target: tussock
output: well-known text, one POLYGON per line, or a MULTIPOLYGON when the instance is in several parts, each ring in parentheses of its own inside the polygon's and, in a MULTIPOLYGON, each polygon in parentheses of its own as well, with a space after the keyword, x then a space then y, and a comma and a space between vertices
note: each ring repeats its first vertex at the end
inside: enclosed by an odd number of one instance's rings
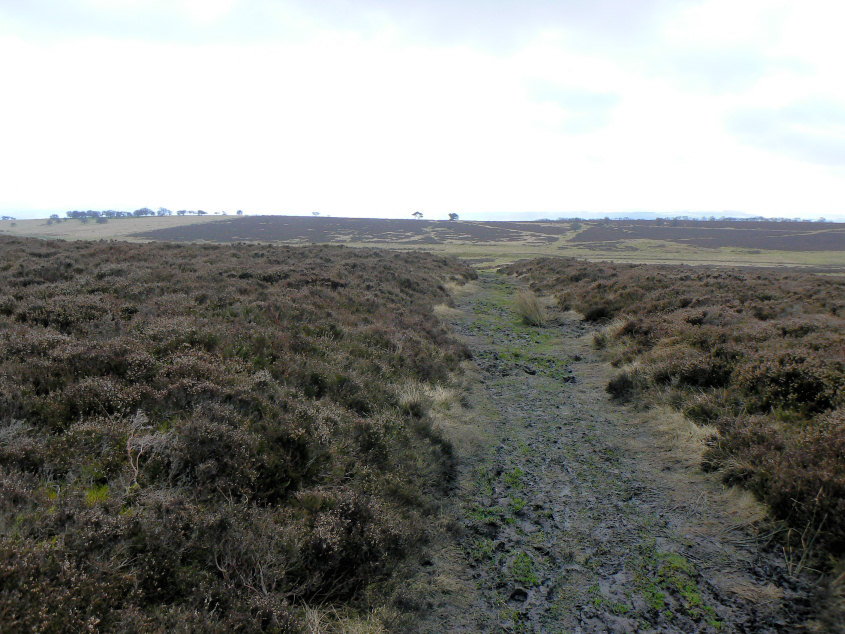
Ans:
POLYGON ((454 320, 462 315, 461 311, 446 304, 438 304, 433 307, 434 314, 440 319, 446 321, 454 320))
POLYGON ((518 292, 514 302, 514 310, 520 317, 525 324, 533 326, 544 326, 546 321, 546 313, 543 306, 533 292, 526 290, 522 290, 518 292))

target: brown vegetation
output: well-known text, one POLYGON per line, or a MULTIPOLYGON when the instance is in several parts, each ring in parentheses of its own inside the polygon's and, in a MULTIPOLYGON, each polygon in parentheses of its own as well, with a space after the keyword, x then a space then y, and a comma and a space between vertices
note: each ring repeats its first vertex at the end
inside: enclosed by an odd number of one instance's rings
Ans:
POLYGON ((746 486, 768 504, 773 515, 794 529, 783 536, 837 555, 845 554, 845 280, 779 269, 749 269, 591 263, 569 259, 543 259, 518 263, 503 270, 528 277, 534 289, 556 294, 562 308, 574 308, 588 320, 611 324, 594 338, 621 370, 606 388, 616 398, 642 397, 671 404, 697 423, 716 426, 718 433, 703 456, 703 467, 719 471, 726 482, 746 486))
POLYGON ((309 603, 353 603, 425 537, 424 520, 451 477, 451 451, 417 400, 408 401, 403 392, 409 383, 443 383, 465 355, 435 320, 430 306, 450 301, 440 282, 474 277, 473 271, 449 258, 330 247, 286 248, 108 243, 66 243, 0 238, 0 620, 8 630, 297 630, 309 603))
POLYGON ((663 241, 714 249, 724 247, 732 247, 746 249, 764 249, 786 251, 845 251, 845 227, 840 223, 821 223, 805 221, 765 222, 739 221, 686 221, 673 219, 660 221, 610 221, 592 225, 572 238, 572 242, 588 244, 595 248, 605 248, 616 245, 624 241, 639 240, 663 241))

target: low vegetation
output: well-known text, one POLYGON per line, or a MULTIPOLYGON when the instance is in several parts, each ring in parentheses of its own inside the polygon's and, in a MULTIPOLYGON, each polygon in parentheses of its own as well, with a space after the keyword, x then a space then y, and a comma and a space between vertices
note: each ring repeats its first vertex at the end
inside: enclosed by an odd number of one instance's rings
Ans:
POLYGON ((527 277, 535 290, 555 294, 562 309, 574 309, 590 321, 605 325, 595 336, 594 345, 603 348, 620 373, 606 386, 612 397, 670 404, 700 426, 711 426, 716 431, 703 457, 703 467, 720 473, 725 482, 745 486, 767 503, 774 517, 784 522, 785 552, 801 557, 811 548, 841 557, 845 551, 845 280, 783 269, 754 269, 591 263, 570 259, 543 259, 517 263, 502 270, 527 277))
POLYGON ((531 326, 543 326, 546 320, 544 308, 543 307, 534 293, 530 291, 520 291, 517 295, 514 304, 515 311, 520 317, 524 324, 531 326))
POLYGON ((426 396, 448 379, 466 353, 438 324, 431 306, 450 302, 440 283, 475 277, 470 269, 449 258, 337 247, 284 247, 48 242, 0 237, 0 611, 4 630, 120 631, 298 630, 308 622, 366 610, 397 563, 427 537, 425 526, 452 474, 451 449, 427 416, 426 396))

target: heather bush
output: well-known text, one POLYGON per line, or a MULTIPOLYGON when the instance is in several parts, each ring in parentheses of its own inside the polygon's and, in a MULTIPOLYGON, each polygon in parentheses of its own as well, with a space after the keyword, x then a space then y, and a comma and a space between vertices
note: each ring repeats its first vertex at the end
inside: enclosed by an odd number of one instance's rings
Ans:
POLYGON ((118 242, 68 243, 0 238, 0 387, 0 615, 8 630, 227 631, 298 630, 305 604, 344 602, 354 609, 367 589, 388 578, 396 565, 426 539, 428 521, 453 472, 451 448, 429 421, 425 401, 410 410, 399 402, 404 386, 445 382, 467 354, 434 319, 431 306, 450 302, 441 283, 474 277, 472 270, 445 257, 332 247, 277 248, 241 245, 132 245, 118 242))
POLYGON ((589 321, 605 321, 615 316, 620 327, 607 327, 596 333, 594 342, 620 370, 606 388, 612 397, 667 402, 698 423, 716 425, 720 435, 703 459, 705 468, 719 471, 727 482, 745 485, 768 504, 774 516, 799 532, 820 529, 816 545, 838 556, 845 553, 845 429, 842 416, 845 399, 845 280, 784 269, 752 269, 595 263, 565 259, 544 259, 514 264, 503 271, 525 276, 535 290, 557 294, 559 307, 576 309, 589 321))

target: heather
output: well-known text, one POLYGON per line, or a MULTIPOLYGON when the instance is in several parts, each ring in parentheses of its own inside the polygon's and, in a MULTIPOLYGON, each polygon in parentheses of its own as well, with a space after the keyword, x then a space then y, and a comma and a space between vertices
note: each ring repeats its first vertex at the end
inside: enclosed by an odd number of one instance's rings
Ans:
POLYGON ((569 259, 543 259, 516 263, 503 271, 527 277, 534 289, 556 295, 561 309, 575 309, 587 320, 602 325, 593 341, 620 370, 606 387, 611 396, 643 403, 664 402, 678 409, 697 424, 715 429, 702 463, 705 469, 718 472, 726 483, 745 486, 767 503, 774 518, 782 522, 779 535, 789 550, 792 545, 841 556, 845 550, 845 280, 795 270, 594 263, 569 259))
POLYGON ((475 276, 469 268, 450 258, 325 246, 293 247, 51 242, 0 238, 0 616, 8 630, 248 631, 300 629, 307 605, 338 605, 365 611, 398 564, 427 539, 427 526, 453 471, 451 448, 427 416, 425 398, 407 398, 421 386, 447 382, 466 353, 437 322, 430 307, 450 301, 442 284, 475 276))

